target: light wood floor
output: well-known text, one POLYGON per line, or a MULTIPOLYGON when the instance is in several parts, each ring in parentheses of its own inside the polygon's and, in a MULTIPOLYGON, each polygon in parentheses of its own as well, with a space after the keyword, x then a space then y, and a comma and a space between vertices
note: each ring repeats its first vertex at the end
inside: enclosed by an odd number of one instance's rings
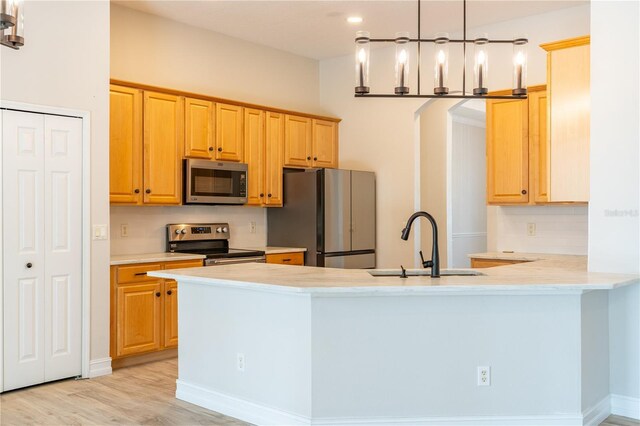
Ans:
MULTIPOLYGON (((112 375, 89 380, 67 380, 5 393, 0 396, 0 426, 24 425, 210 425, 239 426, 248 424, 176 399, 175 394, 175 381, 177 377, 177 359, 171 359, 117 370, 112 375)), ((640 426, 640 422, 619 416, 610 416, 599 426, 640 426)))

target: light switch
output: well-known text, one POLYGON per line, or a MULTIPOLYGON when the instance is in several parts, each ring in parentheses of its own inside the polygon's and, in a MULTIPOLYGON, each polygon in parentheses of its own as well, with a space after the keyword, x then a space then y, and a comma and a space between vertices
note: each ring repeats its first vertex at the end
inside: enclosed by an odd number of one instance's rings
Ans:
POLYGON ((94 225, 93 228, 93 240, 107 240, 107 225, 94 225))

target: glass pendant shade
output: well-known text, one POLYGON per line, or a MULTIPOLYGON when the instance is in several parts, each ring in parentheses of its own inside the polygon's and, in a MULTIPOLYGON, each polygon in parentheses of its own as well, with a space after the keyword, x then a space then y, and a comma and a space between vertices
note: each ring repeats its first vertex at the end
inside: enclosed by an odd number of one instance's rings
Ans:
POLYGON ((16 16, 12 15, 13 9, 13 0, 0 0, 0 30, 4 30, 4 29, 13 27, 16 23, 16 16))
POLYGON ((356 34, 355 59, 355 79, 356 83, 355 90, 355 94, 365 94, 370 92, 369 84, 369 74, 370 52, 370 34, 366 31, 358 31, 356 34))
POLYGON ((24 2, 21 0, 7 0, 8 5, 7 8, 10 13, 15 19, 15 25, 4 30, 3 42, 6 43, 15 48, 20 47, 24 45, 24 2))
POLYGON ((447 86, 448 76, 449 43, 449 39, 448 34, 438 34, 435 39, 435 54, 434 61, 435 65, 434 72, 434 94, 439 95, 443 95, 448 94, 449 90, 447 86))
POLYGON ((487 84, 489 67, 488 56, 488 38, 484 35, 474 40, 474 84, 473 95, 486 95, 488 92, 487 84))
POLYGON ((409 54, 410 38, 408 32, 397 32, 395 40, 396 49, 395 56, 395 95, 402 95, 409 93, 408 81, 409 75, 409 54))
POLYGON ((528 40, 525 38, 517 38, 513 44, 513 86, 512 95, 527 95, 527 46, 528 40))

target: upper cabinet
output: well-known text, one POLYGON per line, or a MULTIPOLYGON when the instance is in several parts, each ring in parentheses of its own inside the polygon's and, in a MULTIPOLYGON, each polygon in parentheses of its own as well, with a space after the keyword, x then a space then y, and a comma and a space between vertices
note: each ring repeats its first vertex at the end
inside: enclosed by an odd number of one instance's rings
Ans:
POLYGON ((338 127, 336 122, 324 120, 312 119, 312 126, 313 131, 312 144, 313 166, 325 168, 338 168, 338 127))
POLYGON ((293 167, 307 167, 338 168, 338 124, 334 121, 315 119, 291 115, 285 115, 284 166, 293 167))
POLYGON ((216 160, 241 162, 243 159, 243 108, 239 106, 217 103, 216 108, 216 160))
POLYGON ((142 138, 142 91, 134 88, 110 85, 110 203, 140 204, 142 200, 142 153, 143 149, 142 138))
POLYGON ((187 157, 210 159, 214 157, 215 145, 215 106, 212 102, 198 99, 185 98, 185 148, 184 155, 187 157))
POLYGON ((547 74, 549 98, 548 109, 548 136, 550 164, 549 201, 578 202, 587 202, 589 198, 589 154, 590 132, 590 36, 585 36, 541 45, 547 52, 547 74))
POLYGON ((266 114, 266 139, 265 162, 265 171, 264 186, 267 197, 264 201, 264 205, 272 207, 278 207, 283 205, 283 168, 284 146, 285 118, 285 114, 268 111, 266 114))
POLYGON ((244 108, 244 140, 245 144, 244 151, 244 162, 248 164, 247 189, 247 204, 252 205, 262 205, 264 201, 265 151, 265 112, 257 109, 244 108))

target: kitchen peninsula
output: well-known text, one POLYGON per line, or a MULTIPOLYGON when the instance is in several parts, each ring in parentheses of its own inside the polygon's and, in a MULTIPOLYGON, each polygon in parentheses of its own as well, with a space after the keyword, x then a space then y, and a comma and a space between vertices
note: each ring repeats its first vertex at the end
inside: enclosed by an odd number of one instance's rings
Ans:
POLYGON ((639 276, 587 273, 585 256, 564 257, 480 270, 481 276, 414 277, 373 277, 368 271, 258 264, 148 272, 153 276, 178 280, 180 288, 179 311, 179 373, 176 396, 181 399, 256 424, 509 424, 595 424, 608 414, 608 291, 624 285, 638 285, 639 276), (479 374, 481 370, 489 372, 485 379, 479 374))

